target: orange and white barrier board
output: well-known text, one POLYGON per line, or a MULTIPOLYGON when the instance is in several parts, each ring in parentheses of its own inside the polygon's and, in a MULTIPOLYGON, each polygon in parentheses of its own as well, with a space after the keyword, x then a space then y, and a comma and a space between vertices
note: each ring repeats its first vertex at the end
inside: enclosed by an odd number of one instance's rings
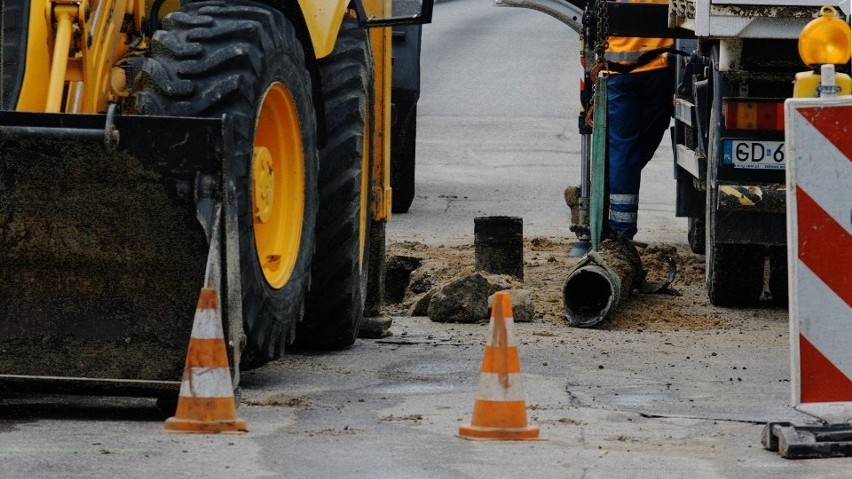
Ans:
POLYGON ((832 424, 844 423, 852 420, 852 96, 820 99, 790 99, 785 103, 787 170, 787 198, 790 332, 793 402, 796 409, 832 424))

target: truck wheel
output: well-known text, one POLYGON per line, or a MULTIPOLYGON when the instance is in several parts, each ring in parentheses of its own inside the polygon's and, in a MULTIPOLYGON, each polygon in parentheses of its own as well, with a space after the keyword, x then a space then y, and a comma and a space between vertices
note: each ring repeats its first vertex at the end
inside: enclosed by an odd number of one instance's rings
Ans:
POLYGON ((137 108, 142 114, 218 117, 226 113, 233 119, 235 158, 232 172, 236 184, 243 319, 247 342, 242 357, 242 367, 255 367, 279 356, 302 314, 304 295, 309 279, 317 203, 317 170, 315 114, 311 99, 311 83, 302 48, 294 28, 281 13, 259 4, 237 1, 226 3, 217 1, 192 3, 162 19, 163 30, 155 32, 152 38, 151 55, 146 61, 140 79, 137 108))
POLYGON ((416 103, 412 106, 398 105, 392 119, 391 184, 393 193, 392 202, 392 213, 405 213, 409 210, 415 195, 415 173, 417 108, 416 103))
POLYGON ((707 290, 710 301, 714 306, 733 307, 749 306, 758 302, 763 290, 763 274, 764 258, 762 246, 756 245, 714 244, 708 237, 706 260, 706 274, 707 290))
MULTIPOLYGON (((706 287, 711 304, 718 306, 744 306, 753 304, 759 300, 763 287, 763 270, 764 262, 763 245, 728 244, 719 244, 715 237, 717 211, 716 207, 717 197, 716 172, 718 165, 721 142, 719 132, 721 126, 719 114, 719 97, 717 93, 711 113, 708 147, 708 161, 707 184, 705 259, 706 287)), ((715 80, 714 86, 720 85, 721 80, 715 80)))
POLYGON ((688 217, 688 241, 691 251, 696 254, 705 254, 706 236, 706 218, 688 217))
POLYGON ((769 274, 768 287, 774 303, 780 305, 787 305, 789 300, 788 285, 788 275, 787 252, 786 247, 780 246, 774 246, 769 248, 769 274))
POLYGON ((340 349, 354 344, 363 315, 369 252, 370 148, 370 103, 372 87, 371 60, 366 32, 353 17, 345 16, 334 50, 320 65, 328 142, 320 152, 319 186, 320 202, 316 232, 316 248, 312 265, 312 285, 307 297, 304 321, 298 325, 297 346, 314 349, 340 349))

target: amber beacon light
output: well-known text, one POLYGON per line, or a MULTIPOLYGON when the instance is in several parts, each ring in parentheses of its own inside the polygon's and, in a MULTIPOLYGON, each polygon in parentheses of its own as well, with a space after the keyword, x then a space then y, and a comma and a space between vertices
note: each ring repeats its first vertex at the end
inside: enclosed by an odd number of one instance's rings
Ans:
POLYGON ((798 45, 799 54, 804 63, 810 66, 826 64, 843 64, 849 61, 852 48, 850 26, 844 21, 836 17, 836 9, 831 6, 823 6, 820 11, 821 16, 808 23, 801 32, 798 45))

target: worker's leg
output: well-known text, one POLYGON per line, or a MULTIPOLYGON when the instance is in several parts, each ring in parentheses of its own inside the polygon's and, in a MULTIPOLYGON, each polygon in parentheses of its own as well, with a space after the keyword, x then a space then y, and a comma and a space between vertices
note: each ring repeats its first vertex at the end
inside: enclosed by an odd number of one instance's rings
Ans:
POLYGON ((651 160, 659 145, 670 123, 673 110, 673 85, 672 72, 668 69, 658 69, 638 74, 637 81, 641 82, 641 87, 644 94, 642 98, 640 144, 642 163, 643 168, 651 160))
POLYGON ((637 231, 638 198, 641 170, 644 165, 642 161, 640 136, 641 132, 641 90, 637 88, 636 74, 610 75, 607 84, 608 167, 609 207, 609 216, 608 227, 611 232, 632 239, 637 231))

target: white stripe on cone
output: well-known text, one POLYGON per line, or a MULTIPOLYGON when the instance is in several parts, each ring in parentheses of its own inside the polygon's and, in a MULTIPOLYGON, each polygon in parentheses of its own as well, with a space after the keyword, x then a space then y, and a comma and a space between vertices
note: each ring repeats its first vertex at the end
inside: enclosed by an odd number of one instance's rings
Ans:
POLYGON ((181 385, 179 396, 186 397, 218 398, 221 397, 232 397, 233 395, 230 372, 229 368, 220 368, 194 367, 189 370, 189 378, 184 378, 181 385))
POLYGON ((198 309, 196 311, 191 336, 198 339, 215 339, 224 338, 222 323, 219 315, 217 311, 213 309, 198 309))
POLYGON ((524 394, 520 374, 516 373, 510 373, 504 376, 508 379, 505 385, 500 381, 500 375, 496 373, 480 373, 479 390, 475 397, 478 400, 501 401, 524 401, 524 394))

